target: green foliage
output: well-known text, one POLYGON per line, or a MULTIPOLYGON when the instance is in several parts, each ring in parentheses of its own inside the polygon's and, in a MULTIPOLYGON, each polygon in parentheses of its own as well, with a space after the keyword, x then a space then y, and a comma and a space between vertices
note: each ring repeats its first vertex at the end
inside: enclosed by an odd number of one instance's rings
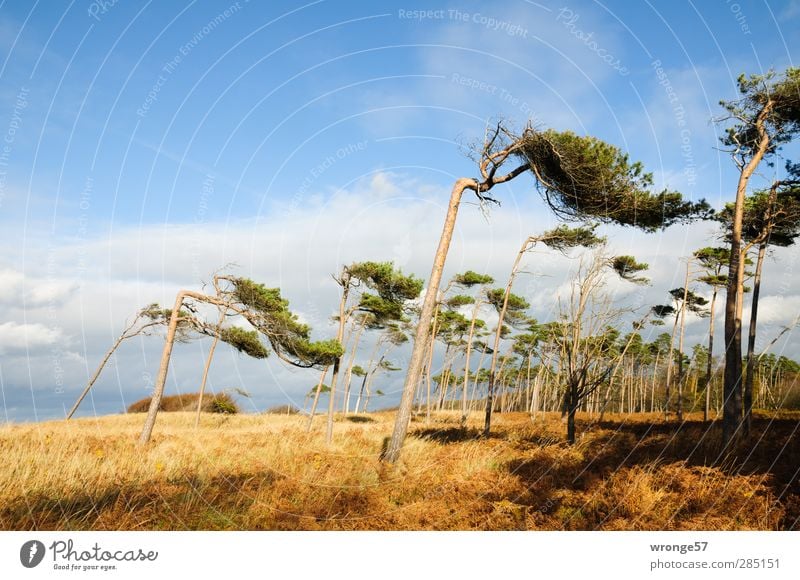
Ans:
POLYGON ((766 153, 768 157, 776 152, 781 145, 789 141, 800 129, 800 68, 789 68, 779 76, 773 69, 764 74, 747 76, 743 74, 736 80, 741 97, 732 101, 721 101, 720 105, 729 113, 726 119, 734 121, 722 139, 723 144, 732 148, 736 154, 745 158, 750 156, 757 150, 760 137, 757 125, 758 119, 763 119, 763 125, 770 141, 766 153))
POLYGON ((562 224, 555 228, 546 232, 537 238, 549 247, 563 253, 570 249, 581 246, 589 248, 597 246, 605 242, 607 238, 597 236, 595 233, 596 226, 583 226, 573 228, 562 224))
POLYGON ((219 334, 219 339, 233 347, 240 352, 257 359, 263 359, 269 357, 269 351, 260 341, 258 332, 254 330, 248 331, 238 327, 221 328, 219 334))
POLYGON ((446 307, 452 309, 457 309, 463 306, 467 305, 474 304, 475 300, 473 297, 465 295, 456 295, 447 299, 445 302, 446 307))
MULTIPOLYGON (((521 326, 529 320, 524 312, 531 306, 526 299, 511 292, 508 297, 507 308, 504 321, 508 324, 513 327, 521 326)), ((487 291, 487 300, 490 305, 493 306, 498 313, 502 310, 504 299, 505 289, 499 288, 487 291)))
POLYGON ((351 370, 352 374, 358 377, 362 377, 366 375, 366 372, 364 368, 359 365, 354 365, 351 370))
POLYGON ((708 300, 690 290, 686 293, 685 288, 681 287, 670 290, 669 293, 673 298, 677 306, 677 309, 680 309, 680 305, 684 299, 684 294, 686 297, 686 309, 698 315, 703 316, 708 315, 708 311, 704 308, 708 303, 708 300))
MULTIPOLYGON (((775 184, 776 190, 773 201, 769 190, 756 191, 751 195, 746 197, 743 209, 742 236, 744 240, 760 243, 765 240, 772 246, 786 247, 792 245, 800 234, 800 186, 796 183, 790 183, 785 185, 775 184)), ((729 234, 734 212, 734 203, 728 203, 717 215, 729 234)))
POLYGON ((245 278, 232 278, 232 297, 244 307, 243 316, 257 331, 266 337, 273 351, 283 360, 295 366, 306 368, 314 366, 326 366, 330 364, 343 353, 343 347, 335 340, 314 342, 310 341, 310 327, 299 322, 296 315, 289 310, 289 301, 282 298, 278 288, 269 288, 245 278))
POLYGON ((621 255, 613 258, 611 262, 612 269, 623 279, 638 284, 645 284, 649 282, 649 279, 645 277, 636 277, 637 273, 648 269, 649 265, 645 263, 638 263, 633 256, 627 255, 621 255))
POLYGON ((454 283, 457 285, 465 287, 471 287, 477 285, 493 284, 494 280, 491 276, 477 273, 471 270, 469 270, 461 274, 456 275, 453 279, 454 283))
POLYGON ((528 128, 519 139, 521 145, 516 153, 527 162, 537 179, 537 184, 546 202, 557 215, 566 219, 593 219, 601 222, 635 226, 647 231, 655 231, 673 224, 710 216, 711 211, 704 199, 696 203, 683 200, 680 193, 665 190, 659 193, 651 193, 652 175, 644 172, 641 162, 631 163, 627 155, 617 148, 591 136, 582 137, 570 132, 538 131, 528 128))
POLYGON ((227 414, 235 414, 239 412, 238 407, 233 400, 227 397, 214 396, 210 403, 212 413, 227 414))
POLYGON ((659 318, 663 318, 675 315, 676 310, 673 306, 669 305, 655 305, 651 309, 655 316, 659 318))

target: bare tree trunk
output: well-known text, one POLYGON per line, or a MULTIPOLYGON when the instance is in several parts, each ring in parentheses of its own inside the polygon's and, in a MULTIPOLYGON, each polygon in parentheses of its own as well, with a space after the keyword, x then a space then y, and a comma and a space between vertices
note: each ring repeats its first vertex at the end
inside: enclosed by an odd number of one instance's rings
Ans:
POLYGON ((66 420, 70 420, 83 400, 89 392, 96 381, 110 358, 125 338, 127 338, 125 331, 118 338, 111 348, 106 353, 87 385, 67 415, 66 420))
POLYGON ((685 279, 684 294, 681 306, 680 315, 680 328, 678 352, 679 361, 678 368, 678 388, 677 417, 677 421, 683 421, 683 389, 684 373, 683 348, 686 312, 687 308, 688 292, 691 258, 686 263, 686 274, 685 279))
POLYGON ((144 445, 150 440, 157 416, 165 385, 171 354, 176 334, 177 327, 184 298, 188 296, 196 296, 196 293, 187 291, 180 291, 177 295, 175 303, 171 314, 164 346, 158 373, 153 393, 144 426, 139 439, 139 444, 144 445))
POLYGON ((220 316, 216 328, 216 332, 209 350, 202 377, 196 412, 195 425, 195 429, 199 428, 199 424, 201 413, 204 393, 211 363, 219 338, 221 327, 226 315, 226 309, 220 309, 220 316))
POLYGON ((747 360, 744 390, 744 434, 749 435, 752 423, 753 393, 753 384, 755 360, 755 348, 757 325, 758 308, 762 269, 767 243, 763 241, 759 247, 757 262, 754 279, 752 301, 749 326, 747 360))
POLYGON ((715 305, 717 297, 717 287, 713 286, 712 298, 710 308, 709 336, 708 349, 708 358, 706 368, 705 393, 704 414, 704 423, 709 421, 711 387, 712 383, 713 361, 714 324, 715 318, 715 305))
POLYGON ((474 180, 462 178, 457 180, 452 190, 448 210, 439 244, 435 256, 416 331, 415 338, 400 405, 397 414, 393 433, 385 454, 385 459, 393 463, 397 461, 408 430, 415 389, 418 384, 426 349, 426 336, 429 330, 444 266, 454 229, 460 201, 463 193, 468 187, 476 185, 474 180))
POLYGON ((468 335, 466 347, 462 399, 462 414, 460 423, 462 428, 466 427, 468 415, 468 394, 470 363, 470 357, 475 325, 479 308, 481 304, 480 300, 476 299, 472 314, 472 318, 468 335))
POLYGON ((312 426, 317 407, 325 377, 330 367, 326 366, 321 373, 319 381, 315 391, 315 393, 307 425, 307 432, 311 431, 312 426))
POLYGON ((504 295, 503 304, 500 312, 495 335, 489 377, 484 430, 484 435, 488 436, 490 432, 494 390, 495 374, 498 353, 504 319, 507 311, 508 302, 514 280, 518 271, 521 260, 523 256, 528 250, 532 243, 532 238, 528 237, 522 245, 514 261, 504 295))
POLYGON ((366 316, 362 320, 358 330, 355 335, 350 358, 346 374, 343 407, 343 411, 346 415, 349 411, 349 405, 350 391, 352 376, 352 371, 359 342, 364 329, 366 325, 366 316))
POLYGON ((665 387, 665 402, 664 417, 665 421, 668 420, 670 401, 670 394, 672 375, 672 367, 674 356, 674 340, 678 324, 679 313, 677 311, 676 313, 670 340, 670 347, 668 353, 665 387))
POLYGON ((426 400, 426 416, 425 423, 426 425, 430 424, 431 414, 432 365, 436 339, 439 305, 438 307, 438 301, 434 312, 428 346, 428 357, 425 369, 425 377, 427 389, 426 400))
MULTIPOLYGON (((342 357, 338 357, 334 362, 329 394, 329 403, 326 434, 326 443, 330 444, 332 441, 335 405, 335 394, 336 384, 338 379, 339 369, 342 357)), ((343 290, 339 308, 339 326, 337 334, 337 339, 341 344, 344 336, 346 321, 345 310, 346 312, 346 303, 349 295, 350 283, 346 280, 343 286, 343 290)))
POLYGON ((361 403, 364 393, 366 382, 374 361, 376 355, 381 343, 379 338, 376 342, 372 352, 368 363, 362 378, 362 382, 359 393, 356 403, 355 409, 355 413, 358 414, 361 407, 361 403))

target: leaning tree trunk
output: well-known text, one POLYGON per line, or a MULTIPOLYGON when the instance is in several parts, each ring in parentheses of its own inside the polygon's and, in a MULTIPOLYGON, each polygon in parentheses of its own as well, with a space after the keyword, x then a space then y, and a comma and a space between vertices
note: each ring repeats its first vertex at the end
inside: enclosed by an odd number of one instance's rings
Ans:
POLYGON ((175 339, 181 309, 183 305, 183 300, 187 297, 195 297, 199 294, 188 291, 180 291, 177 295, 175 303, 171 314, 159 369, 153 393, 144 426, 139 439, 139 443, 143 445, 149 442, 154 427, 164 390, 171 354, 175 339))
POLYGON ((755 347, 759 298, 762 268, 767 245, 767 242, 762 242, 759 247, 757 262, 754 279, 752 301, 749 328, 746 373, 745 378, 743 398, 744 406, 744 434, 749 435, 752 421, 754 369, 755 363, 755 347))
POLYGON ((709 421, 710 401, 711 401, 710 394, 712 382, 713 353, 714 333, 714 323, 715 305, 717 297, 717 287, 714 285, 710 307, 709 337, 708 346, 708 352, 705 385, 704 422, 709 421))
POLYGON ((211 363, 216 347, 218 343, 221 326, 224 321, 226 314, 226 309, 220 309, 220 317, 217 324, 215 335, 211 344, 205 365, 201 382, 196 412, 195 425, 195 429, 199 428, 199 424, 201 413, 204 393, 211 363))
POLYGON ((310 432, 312 427, 313 421, 316 411, 322 388, 324 383, 324 379, 330 367, 326 366, 321 373, 319 381, 315 391, 315 393, 307 425, 307 432, 310 432))
POLYGON ((66 418, 66 420, 71 419, 81 403, 89 392, 96 381, 110 358, 125 338, 127 337, 124 331, 118 338, 112 347, 107 352, 83 391, 71 409, 66 418))
POLYGON ((502 307, 500 312, 495 335, 491 362, 489 376, 487 400, 485 415, 484 436, 488 436, 490 432, 494 390, 495 374, 498 353, 504 319, 507 311, 508 302, 513 282, 518 271, 520 262, 531 243, 531 238, 527 238, 520 249, 514 262, 505 291, 503 301, 502 307))
POLYGON ((445 221, 437 250, 435 256, 418 323, 408 369, 391 439, 386 450, 385 459, 393 463, 397 461, 408 430, 415 391, 418 384, 426 352, 427 338, 435 306, 444 266, 454 229, 460 201, 464 191, 471 186, 475 186, 475 180, 463 178, 457 180, 452 190, 445 221))

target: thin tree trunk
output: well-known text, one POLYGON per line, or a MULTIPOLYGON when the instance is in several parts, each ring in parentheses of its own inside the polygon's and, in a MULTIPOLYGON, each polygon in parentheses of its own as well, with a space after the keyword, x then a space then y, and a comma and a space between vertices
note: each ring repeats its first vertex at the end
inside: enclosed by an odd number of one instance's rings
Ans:
POLYGON ((226 314, 226 309, 220 309, 220 316, 217 324, 215 333, 205 364, 199 392, 195 421, 195 429, 199 428, 199 423, 200 419, 205 388, 211 363, 219 338, 222 322, 223 324, 226 314))
POLYGON ((704 422, 708 422, 710 409, 713 361, 714 326, 715 316, 715 307, 717 296, 717 287, 713 286, 712 298, 710 306, 709 338, 708 345, 708 358, 706 368, 705 393, 704 414, 704 422))
POLYGON ((360 409, 360 404, 362 400, 366 383, 367 381, 367 377, 371 369, 376 355, 381 343, 380 339, 378 339, 375 344, 363 377, 362 378, 362 383, 360 389, 358 398, 356 402, 355 413, 358 414, 360 409))
POLYGON ((408 430, 415 391, 418 384, 426 349, 426 336, 429 331, 443 270, 453 233, 461 197, 467 187, 476 185, 475 180, 462 178, 457 180, 452 190, 445 221, 437 250, 434 259, 426 293, 421 310, 400 404, 398 410, 392 435, 385 454, 385 459, 392 463, 397 461, 408 430))
POLYGON ((139 440, 139 444, 143 445, 149 442, 154 427, 164 390, 171 355, 184 298, 188 296, 196 295, 196 293, 185 291, 179 291, 171 314, 157 377, 147 416, 139 440))
POLYGON ((757 325, 758 308, 762 268, 767 245, 766 241, 760 244, 755 272, 749 328, 746 373, 745 378, 743 404, 744 402, 744 434, 749 435, 752 423, 753 393, 753 384, 755 360, 755 348, 757 325))
POLYGON ((481 303, 480 299, 476 299, 472 314, 472 318, 468 335, 465 357, 462 399, 462 414, 460 424, 462 428, 466 427, 468 415, 468 394, 470 363, 470 357, 475 325, 479 308, 481 303))
POLYGON ((495 334, 489 377, 484 430, 484 436, 488 436, 490 432, 494 390, 495 374, 497 359, 503 324, 514 279, 517 273, 521 259, 528 249, 531 244, 531 238, 527 238, 521 247, 514 261, 505 292, 495 334))
POLYGON ((325 377, 330 367, 326 366, 321 373, 319 381, 315 391, 315 393, 307 425, 307 432, 311 431, 312 426, 317 407, 325 377))
MULTIPOLYGON (((335 404, 335 396, 336 384, 338 379, 339 369, 342 357, 338 357, 334 362, 330 387, 326 435, 326 444, 332 443, 335 404)), ((337 334, 337 340, 342 344, 346 322, 345 310, 350 288, 349 280, 345 280, 345 282, 339 308, 339 328, 337 334)))
POLYGON ((343 411, 346 415, 349 411, 349 405, 350 391, 352 376, 352 371, 359 342, 364 329, 366 325, 366 315, 362 320, 358 330, 355 335, 352 347, 352 350, 346 373, 345 384, 343 407, 343 411))
POLYGON ((684 291, 684 295, 681 306, 680 315, 680 328, 678 352, 679 363, 678 366, 678 388, 677 417, 677 421, 683 421, 683 389, 684 373, 683 348, 686 312, 689 288, 688 290, 691 259, 687 261, 684 291))
POLYGON ((110 358, 122 342, 127 337, 124 331, 118 338, 112 347, 108 350, 85 388, 71 409, 66 418, 66 420, 71 419, 81 403, 89 392, 96 381, 110 358))
POLYGON ((670 347, 668 353, 665 387, 665 402, 664 417, 665 421, 668 420, 670 401, 670 394, 672 375, 672 367, 674 356, 674 340, 678 324, 679 312, 675 312, 675 318, 670 340, 670 347))

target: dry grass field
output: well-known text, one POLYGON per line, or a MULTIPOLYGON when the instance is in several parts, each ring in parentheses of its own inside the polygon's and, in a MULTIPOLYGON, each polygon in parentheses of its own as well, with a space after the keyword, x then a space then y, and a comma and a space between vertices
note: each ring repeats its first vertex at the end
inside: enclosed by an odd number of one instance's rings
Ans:
POLYGON ((415 418, 401 461, 393 466, 378 461, 382 446, 392 427, 393 413, 338 418, 332 446, 324 445, 324 418, 317 418, 312 433, 306 433, 303 416, 255 415, 204 415, 200 430, 194 431, 191 413, 164 413, 159 416, 152 444, 142 450, 135 442, 144 417, 136 414, 0 427, 0 528, 7 530, 504 530, 690 530, 797 529, 800 525, 800 446, 797 435, 800 415, 758 416, 754 423, 754 450, 741 450, 736 456, 718 457, 719 427, 705 425, 693 415, 682 426, 644 415, 636 419, 610 416, 604 424, 589 426, 587 416, 579 419, 579 443, 570 447, 563 442, 563 425, 555 414, 533 424, 526 414, 498 414, 491 438, 477 438, 479 416, 466 432, 458 429, 456 414, 441 413, 428 425, 415 418))

